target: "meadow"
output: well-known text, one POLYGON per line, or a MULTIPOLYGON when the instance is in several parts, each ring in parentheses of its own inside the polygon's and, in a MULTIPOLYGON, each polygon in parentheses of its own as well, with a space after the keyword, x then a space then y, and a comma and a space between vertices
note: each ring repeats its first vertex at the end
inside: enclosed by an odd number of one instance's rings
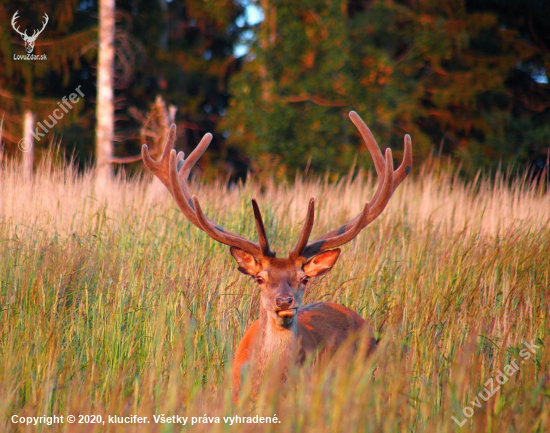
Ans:
MULTIPOLYGON (((93 175, 43 162, 32 181, 21 177, 19 167, 8 165, 0 174, 0 430, 7 432, 207 432, 227 431, 250 432, 546 432, 550 430, 550 192, 523 179, 509 180, 502 174, 462 181, 453 169, 438 161, 420 168, 416 166, 394 195, 384 213, 347 246, 333 271, 314 283, 304 302, 331 301, 350 307, 371 323, 380 344, 376 354, 367 360, 355 358, 349 365, 331 364, 322 369, 311 366, 290 372, 289 385, 267 382, 254 406, 244 396, 235 408, 231 400, 229 374, 234 350, 246 328, 257 318, 259 307, 258 289, 249 278, 238 272, 229 251, 186 221, 169 194, 150 190, 151 176, 130 179, 119 176, 101 192, 94 189, 93 175), (65 416, 76 415, 77 423, 26 425, 13 422, 14 417, 65 416), (279 423, 228 425, 223 416, 275 416, 279 423), (148 416, 149 424, 109 424, 109 416, 125 417, 148 416), (186 425, 155 422, 153 416, 189 416, 186 425), (93 415, 106 422, 78 424, 78 415, 93 415), (219 417, 220 423, 204 423, 202 417, 219 417), (511 371, 505 382, 499 372, 511 371), (191 417, 201 418, 193 426, 191 417)), ((338 226, 360 211, 375 190, 376 180, 371 174, 358 171, 333 182, 326 176, 299 176, 292 182, 252 181, 229 189, 223 180, 190 184, 207 214, 222 226, 256 240, 250 199, 258 198, 274 250, 284 256, 295 243, 311 196, 316 198, 316 220, 313 237, 338 226)))

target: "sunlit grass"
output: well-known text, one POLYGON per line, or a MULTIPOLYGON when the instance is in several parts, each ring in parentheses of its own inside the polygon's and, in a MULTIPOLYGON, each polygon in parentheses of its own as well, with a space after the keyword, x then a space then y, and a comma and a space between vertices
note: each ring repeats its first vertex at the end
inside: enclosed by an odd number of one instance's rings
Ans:
MULTIPOLYGON (((147 191, 150 179, 115 181, 103 192, 94 191, 92 175, 77 176, 70 168, 55 170, 43 166, 32 182, 22 179, 14 166, 0 173, 0 425, 1 431, 227 431, 343 432, 448 431, 550 431, 549 323, 550 291, 550 194, 525 181, 506 182, 501 175, 494 183, 482 178, 464 184, 450 169, 415 170, 396 192, 384 214, 347 246, 333 271, 313 286, 305 302, 334 300, 356 310, 373 325, 381 347, 372 359, 291 372, 291 384, 268 383, 254 408, 244 400, 235 408, 230 399, 229 373, 233 352, 245 329, 257 318, 259 306, 256 286, 236 270, 225 246, 216 243, 186 221, 167 194, 156 196, 147 191), (479 406, 461 429, 451 418, 464 419, 462 411, 484 387, 485 383, 520 353, 523 342, 534 340, 540 347, 491 399, 479 406), (27 426, 12 423, 10 417, 54 415, 102 415, 106 425, 74 424, 27 426), (224 425, 223 416, 277 416, 281 423, 224 425), (127 416, 148 416, 149 425, 108 424, 108 415, 127 416), (153 414, 189 416, 187 426, 154 423, 153 414), (192 416, 220 417, 220 424, 190 424, 192 416)), ((250 198, 258 198, 274 249, 284 256, 296 241, 311 196, 316 197, 317 215, 314 236, 336 227, 360 211, 376 187, 371 176, 360 174, 335 183, 299 178, 292 184, 251 183, 229 190, 221 183, 195 183, 192 187, 209 215, 222 225, 255 240, 250 198)))

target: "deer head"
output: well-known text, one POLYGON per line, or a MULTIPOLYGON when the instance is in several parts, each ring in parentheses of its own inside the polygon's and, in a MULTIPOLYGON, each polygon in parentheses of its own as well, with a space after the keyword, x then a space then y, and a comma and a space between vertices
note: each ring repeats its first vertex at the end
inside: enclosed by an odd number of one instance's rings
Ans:
POLYGON ((270 249, 263 220, 256 200, 252 198, 252 204, 259 242, 253 242, 218 225, 203 213, 198 198, 189 194, 187 181, 192 168, 211 142, 212 135, 207 133, 186 160, 182 151, 178 155, 173 148, 177 129, 172 123, 161 160, 155 162, 151 157, 146 143, 142 147, 142 156, 145 166, 158 177, 171 193, 180 209, 189 221, 217 241, 231 247, 230 252, 236 261, 240 271, 254 278, 261 291, 261 308, 278 326, 287 327, 293 324, 297 313, 302 305, 303 292, 311 278, 325 274, 331 270, 340 255, 340 247, 353 239, 384 210, 396 188, 408 174, 412 167, 412 148, 410 136, 406 134, 403 163, 394 171, 391 149, 387 149, 384 157, 367 126, 353 110, 349 116, 360 132, 373 158, 379 181, 377 189, 372 200, 365 204, 361 213, 340 227, 310 242, 309 238, 314 222, 314 198, 310 200, 306 218, 297 243, 286 258, 277 258, 274 252, 270 249))
POLYGON ((33 52, 36 39, 42 32, 46 26, 49 20, 48 14, 44 13, 44 20, 43 24, 42 29, 38 30, 34 30, 31 36, 27 35, 27 29, 25 32, 21 32, 17 26, 16 28, 16 21, 18 17, 18 11, 12 16, 12 26, 17 33, 20 34, 25 43, 25 48, 27 53, 30 54, 33 52))

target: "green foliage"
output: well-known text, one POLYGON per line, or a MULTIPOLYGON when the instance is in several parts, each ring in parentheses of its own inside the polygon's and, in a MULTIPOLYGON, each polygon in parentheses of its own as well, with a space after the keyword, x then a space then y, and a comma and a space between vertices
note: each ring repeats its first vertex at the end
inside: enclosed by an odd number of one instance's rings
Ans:
MULTIPOLYGON (((0 111, 4 117, 4 127, 3 136, 9 154, 17 150, 17 143, 22 137, 22 127, 23 111, 29 110, 35 113, 37 122, 48 119, 62 97, 72 94, 78 85, 83 85, 81 90, 91 99, 89 88, 79 75, 88 70, 86 66, 93 59, 97 30, 88 8, 89 4, 71 0, 62 2, 56 1, 28 1, 12 2, 5 0, 0 2, 0 77, 0 111), (18 11, 17 25, 23 33, 26 29, 28 35, 41 28, 45 13, 49 16, 49 21, 35 43, 33 54, 40 56, 45 55, 48 59, 34 61, 14 60, 15 55, 19 56, 26 53, 23 40, 11 26, 12 16, 18 11)), ((35 143, 38 151, 45 151, 48 145, 55 140, 56 134, 62 134, 65 130, 78 129, 79 133, 94 126, 86 117, 86 100, 74 106, 72 110, 61 118, 48 136, 40 142, 35 143)), ((64 141, 63 146, 71 147, 69 139, 64 141)))
MULTIPOLYGON (((115 49, 115 102, 116 156, 129 156, 139 154, 141 143, 138 138, 141 125, 130 116, 129 108, 134 106, 146 113, 158 94, 168 103, 178 107, 177 119, 179 123, 180 141, 187 152, 203 134, 211 129, 226 107, 228 97, 225 83, 229 74, 235 69, 233 49, 246 26, 236 26, 235 21, 243 13, 243 7, 237 2, 226 0, 216 2, 139 0, 135 1, 117 1, 115 49)), ((3 24, 0 31, 0 110, 5 113, 4 134, 9 153, 16 153, 17 143, 21 137, 21 121, 24 109, 35 111, 37 122, 48 117, 62 97, 71 94, 79 84, 86 96, 77 113, 67 116, 37 145, 38 149, 47 147, 55 137, 62 136, 61 146, 69 158, 74 154, 83 167, 93 159, 95 136, 95 118, 98 0, 80 2, 71 0, 66 2, 52 1, 35 2, 25 1, 18 3, 3 1, 0 16, 3 24), (21 28, 37 29, 45 12, 49 15, 49 23, 38 39, 35 54, 47 54, 46 61, 13 61, 13 53, 23 54, 22 40, 10 26, 11 18, 15 10, 19 10, 21 28)), ((220 150, 221 144, 218 136, 212 146, 214 151, 220 150)))
MULTIPOLYGON (((117 5, 116 156, 139 155, 139 122, 131 116, 130 106, 146 112, 158 94, 169 104, 177 106, 178 146, 188 153, 205 133, 217 129, 212 146, 212 159, 203 162, 203 168, 232 171, 221 159, 240 165, 238 177, 244 177, 249 164, 259 173, 275 173, 278 178, 292 176, 298 168, 343 174, 356 159, 364 166, 370 163, 358 134, 346 115, 353 108, 363 117, 381 144, 392 148, 399 159, 405 132, 412 135, 416 162, 427 159, 435 149, 462 163, 467 173, 512 162, 520 169, 548 158, 547 126, 550 122, 550 88, 548 84, 550 55, 550 6, 541 0, 505 0, 347 1, 343 0, 261 1, 242 2, 237 0, 201 1, 118 0, 117 5), (263 8, 264 20, 253 28, 244 18, 246 7, 251 4, 263 8), (249 32, 254 36, 250 54, 236 59, 235 48, 249 32)), ((96 77, 97 0, 82 2, 75 1, 11 2, 4 0, 0 9, 0 75, 0 109, 5 116, 4 137, 11 155, 21 135, 22 111, 32 109, 39 121, 49 116, 59 100, 80 85, 86 97, 76 110, 62 120, 39 146, 44 148, 56 137, 62 136, 61 146, 68 156, 74 153, 82 164, 91 162, 94 144, 96 77), (13 53, 23 53, 22 41, 9 24, 14 11, 19 10, 22 28, 38 28, 44 12, 51 18, 34 51, 48 56, 48 61, 13 61, 13 53)))
POLYGON ((349 52, 347 32, 341 4, 335 1, 323 2, 310 0, 301 2, 278 2, 270 11, 275 17, 276 29, 272 28, 269 14, 266 18, 254 51, 257 57, 255 61, 245 63, 243 70, 234 80, 232 86, 232 97, 227 117, 222 120, 222 127, 230 133, 228 143, 237 146, 249 154, 262 165, 275 155, 278 165, 292 169, 310 164, 313 169, 348 166, 354 157, 347 152, 345 134, 350 124, 343 116, 342 106, 350 105, 342 96, 350 82, 348 75, 349 52), (312 97, 318 103, 311 103, 312 97))
POLYGON ((505 167, 512 172, 520 171, 525 160, 538 165, 540 170, 547 163, 548 145, 550 141, 550 124, 540 125, 525 117, 516 120, 510 113, 495 112, 497 113, 484 113, 487 123, 494 132, 482 142, 475 140, 471 141, 467 151, 458 151, 457 155, 467 162, 467 167, 489 167, 494 173, 499 167, 505 167), (539 161, 535 158, 539 155, 539 161))
POLYGON ((267 160, 275 161, 290 173, 309 164, 312 168, 345 171, 360 146, 360 140, 344 115, 353 108, 363 117, 381 143, 399 150, 405 133, 412 134, 416 161, 423 160, 443 143, 442 151, 466 162, 467 169, 474 173, 479 167, 493 167, 501 161, 517 160, 522 166, 547 152, 546 125, 550 119, 548 86, 534 79, 547 67, 550 56, 547 22, 532 17, 545 8, 536 2, 528 2, 525 8, 518 8, 511 1, 501 4, 460 0, 450 2, 430 1, 415 3, 371 1, 360 4, 350 2, 310 0, 302 2, 263 2, 265 17, 258 30, 252 55, 232 84, 233 98, 226 118, 222 120, 221 128, 230 133, 228 142, 250 153, 261 165, 267 160), (529 130, 540 139, 535 143, 528 140, 494 149, 505 130, 529 130), (478 158, 480 147, 489 158, 478 158), (501 128, 504 117, 508 120, 506 128, 501 128))
MULTIPOLYGON (((118 92, 126 102, 120 113, 125 119, 117 124, 124 140, 117 148, 117 155, 134 155, 139 154, 142 143, 135 138, 138 125, 128 117, 127 108, 132 105, 144 111, 149 110, 151 103, 158 94, 168 103, 177 107, 176 119, 179 145, 187 153, 194 148, 204 133, 211 131, 228 104, 226 81, 235 69, 234 48, 246 26, 237 27, 236 20, 243 14, 243 8, 238 1, 226 0, 205 2, 200 0, 163 2, 150 0, 116 2, 118 10, 125 12, 131 24, 129 32, 134 40, 141 46, 143 51, 135 63, 131 82, 118 92)), ((221 137, 216 136, 211 146, 214 154, 219 159, 223 145, 221 137)))

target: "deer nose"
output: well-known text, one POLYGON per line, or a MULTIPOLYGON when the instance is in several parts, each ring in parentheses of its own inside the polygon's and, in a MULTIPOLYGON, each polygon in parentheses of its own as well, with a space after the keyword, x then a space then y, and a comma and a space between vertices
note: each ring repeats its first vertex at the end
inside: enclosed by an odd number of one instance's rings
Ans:
POLYGON ((277 298, 276 296, 276 306, 282 310, 289 309, 291 306, 293 302, 294 298, 291 296, 286 297, 282 297, 278 296, 277 298))

